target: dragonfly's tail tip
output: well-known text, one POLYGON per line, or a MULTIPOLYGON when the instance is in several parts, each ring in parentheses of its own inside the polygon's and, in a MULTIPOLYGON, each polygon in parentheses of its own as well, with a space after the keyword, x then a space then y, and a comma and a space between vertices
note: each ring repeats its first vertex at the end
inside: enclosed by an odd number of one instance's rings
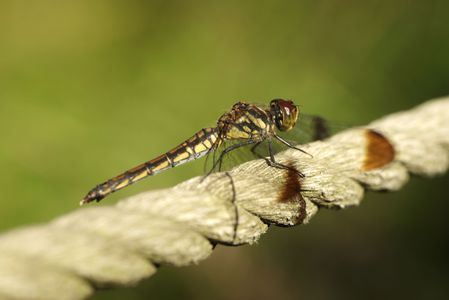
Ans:
POLYGON ((93 200, 89 199, 87 196, 83 198, 79 203, 80 207, 81 206, 85 205, 91 202, 93 200))
POLYGON ((86 196, 81 200, 79 204, 82 206, 94 201, 98 202, 102 200, 106 195, 103 193, 102 193, 100 188, 101 186, 99 185, 88 192, 86 196))
POLYGON ((81 207, 82 206, 91 203, 89 202, 97 201, 95 202, 100 202, 103 197, 99 196, 95 197, 89 196, 91 195, 89 195, 85 196, 79 203, 81 207))
POLYGON ((79 202, 80 206, 82 206, 94 201, 95 201, 99 202, 103 197, 98 195, 95 193, 90 192, 79 202))

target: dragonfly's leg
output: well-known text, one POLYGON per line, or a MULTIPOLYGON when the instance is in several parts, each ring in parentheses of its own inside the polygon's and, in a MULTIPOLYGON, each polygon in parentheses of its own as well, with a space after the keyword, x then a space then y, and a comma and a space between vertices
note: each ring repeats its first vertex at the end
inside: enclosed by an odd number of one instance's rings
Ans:
MULTIPOLYGON (((236 144, 229 147, 224 150, 221 154, 218 160, 217 159, 218 167, 218 171, 221 171, 223 159, 225 154, 229 153, 229 152, 238 148, 242 146, 244 146, 255 142, 251 140, 246 140, 240 144, 236 144), (231 148, 233 149, 230 149, 231 148)), ((251 150, 252 152, 252 150, 254 147, 252 147, 251 150)))
POLYGON ((273 167, 277 167, 283 169, 293 170, 298 173, 300 177, 304 177, 304 175, 300 172, 297 170, 287 166, 281 164, 276 162, 274 156, 274 152, 272 148, 272 143, 271 139, 268 139, 268 147, 270 158, 271 159, 268 159, 256 152, 255 149, 262 143, 260 142, 256 143, 251 149, 251 152, 255 154, 257 157, 262 158, 266 160, 268 165, 273 167))
POLYGON ((211 169, 207 175, 206 176, 210 175, 216 168, 218 166, 222 167, 221 166, 221 162, 225 155, 230 152, 236 149, 256 142, 250 139, 244 141, 230 146, 224 149, 221 153, 217 161, 214 161, 214 163, 211 169))
POLYGON ((215 168, 215 166, 217 162, 216 157, 217 151, 214 151, 212 159, 212 167, 213 165, 212 169, 208 172, 208 176, 215 168))
POLYGON ((269 166, 270 166, 282 169, 289 170, 296 172, 300 177, 304 178, 305 176, 304 174, 292 167, 284 165, 280 163, 278 163, 275 159, 273 150, 272 145, 272 141, 269 137, 268 142, 268 146, 269 154, 270 158, 266 160, 269 166))
POLYGON ((290 148, 295 149, 308 155, 312 158, 313 158, 313 156, 307 152, 293 145, 289 142, 281 137, 275 134, 274 137, 282 143, 290 148))
POLYGON ((253 144, 255 145, 251 147, 250 151, 255 155, 260 158, 263 158, 261 154, 260 156, 260 154, 256 152, 256 148, 262 143, 260 142, 255 143, 257 144, 253 144))
POLYGON ((218 162, 218 171, 220 172, 222 169, 222 164, 223 160, 220 156, 220 159, 216 162, 218 162))
POLYGON ((274 137, 282 143, 288 147, 299 151, 310 156, 312 158, 314 157, 309 153, 293 145, 289 142, 281 137, 275 134, 274 137))
POLYGON ((206 158, 203 167, 203 173, 208 173, 208 171, 209 171, 207 167, 208 165, 209 159, 212 159, 212 164, 215 164, 215 160, 216 150, 218 148, 217 144, 213 144, 213 145, 208 151, 206 155, 206 158))
POLYGON ((212 160, 212 165, 215 166, 216 164, 216 153, 219 146, 222 142, 220 139, 217 139, 207 153, 206 158, 206 160, 204 164, 204 168, 203 172, 206 174, 201 180, 201 182, 205 179, 212 173, 213 169, 212 170, 208 170, 207 167, 210 156, 211 156, 212 160))

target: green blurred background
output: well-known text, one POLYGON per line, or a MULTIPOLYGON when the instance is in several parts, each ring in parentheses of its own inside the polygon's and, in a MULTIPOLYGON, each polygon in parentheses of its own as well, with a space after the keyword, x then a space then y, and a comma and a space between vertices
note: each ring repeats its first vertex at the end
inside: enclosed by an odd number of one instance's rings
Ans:
MULTIPOLYGON (((322 1, 100 1, 10 1, 0 0, 0 227, 2 231, 26 224, 47 221, 59 215, 78 209, 78 202, 93 185, 165 151, 203 127, 213 125, 216 118, 239 99, 265 103, 276 97, 294 98, 305 112, 350 124, 363 124, 388 113, 410 108, 428 99, 449 94, 449 0, 413 1, 366 1, 344 0, 322 1)), ((271 228, 258 245, 233 248, 218 246, 212 257, 197 266, 182 268, 164 267, 153 277, 135 288, 98 292, 93 299, 193 298, 198 299, 377 299, 445 299, 449 293, 448 192, 448 175, 434 179, 413 179, 402 191, 387 194, 369 193, 360 207, 337 212, 322 210, 309 225, 292 228, 271 228)), ((164 173, 111 196, 102 205, 114 203, 117 199, 145 190, 171 186, 202 172, 203 161, 199 161, 164 173)))

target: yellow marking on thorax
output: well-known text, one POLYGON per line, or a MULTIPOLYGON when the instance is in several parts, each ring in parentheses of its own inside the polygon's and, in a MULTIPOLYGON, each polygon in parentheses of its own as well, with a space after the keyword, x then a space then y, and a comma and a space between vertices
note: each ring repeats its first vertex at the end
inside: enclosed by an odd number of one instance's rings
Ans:
MULTIPOLYGON (((249 114, 246 114, 240 118, 239 119, 237 122, 242 124, 243 123, 254 123, 250 117, 253 117, 249 114)), ((243 125, 243 131, 250 134, 250 136, 260 133, 258 129, 253 130, 249 127, 245 125, 243 125)), ((256 123, 255 125, 257 125, 256 123)))
POLYGON ((233 139, 240 139, 238 138, 245 139, 250 138, 250 134, 235 127, 231 127, 230 131, 229 129, 226 135, 228 137, 226 138, 233 139))
POLYGON ((266 124, 261 118, 257 118, 250 114, 247 114, 248 119, 257 126, 262 129, 264 129, 266 128, 266 124))

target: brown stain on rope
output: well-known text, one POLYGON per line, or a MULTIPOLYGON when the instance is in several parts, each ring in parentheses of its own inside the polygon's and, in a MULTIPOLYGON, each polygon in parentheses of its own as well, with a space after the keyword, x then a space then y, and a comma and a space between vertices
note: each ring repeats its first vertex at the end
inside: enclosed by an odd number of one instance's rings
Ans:
POLYGON ((286 164, 289 168, 285 170, 284 183, 278 198, 278 202, 286 202, 294 200, 299 202, 299 213, 297 219, 295 220, 295 224, 301 224, 306 217, 306 203, 304 199, 301 194, 301 182, 302 178, 298 170, 294 167, 293 163, 286 164))
POLYGON ((367 140, 366 149, 366 156, 362 167, 364 171, 368 171, 382 167, 393 161, 395 157, 395 150, 393 146, 383 134, 371 129, 367 129, 365 135, 367 140))

